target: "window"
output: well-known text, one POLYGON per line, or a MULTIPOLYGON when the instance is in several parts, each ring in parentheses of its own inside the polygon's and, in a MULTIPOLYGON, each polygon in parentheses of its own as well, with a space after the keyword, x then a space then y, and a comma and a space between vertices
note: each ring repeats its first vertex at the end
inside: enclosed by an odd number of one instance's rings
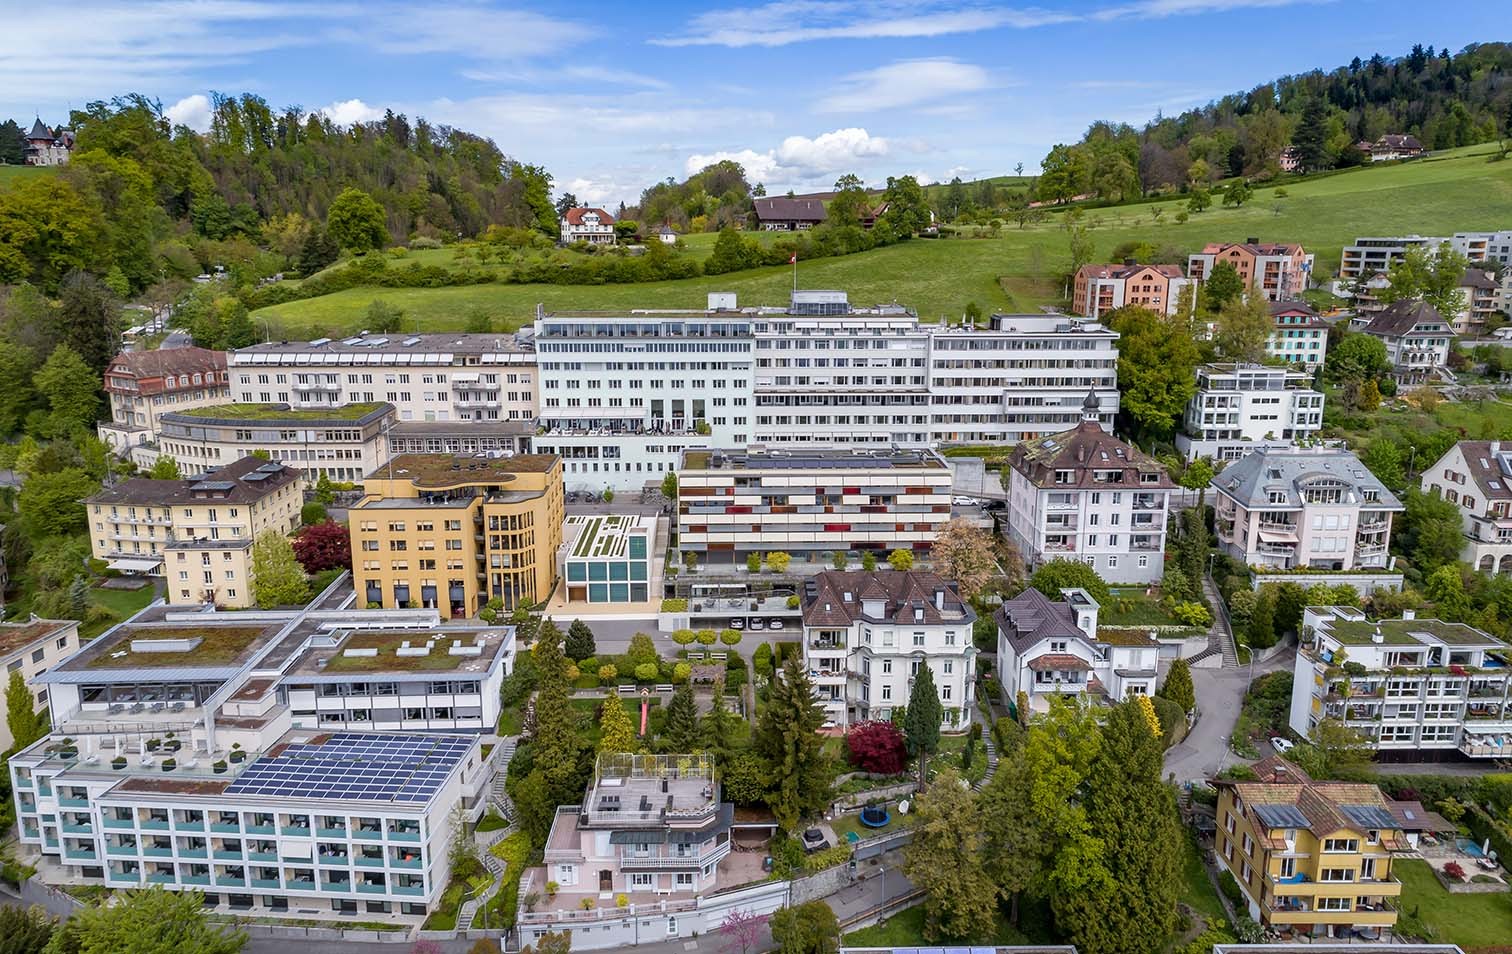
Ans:
POLYGON ((1323 850, 1326 853, 1350 853, 1357 852, 1359 848, 1357 839, 1349 838, 1325 838, 1323 850))
POLYGON ((650 889, 654 887, 654 875, 647 873, 633 873, 631 876, 631 889, 650 889))
POLYGON ((1324 897, 1318 899, 1318 910, 1323 911, 1351 911, 1351 900, 1346 897, 1324 897))

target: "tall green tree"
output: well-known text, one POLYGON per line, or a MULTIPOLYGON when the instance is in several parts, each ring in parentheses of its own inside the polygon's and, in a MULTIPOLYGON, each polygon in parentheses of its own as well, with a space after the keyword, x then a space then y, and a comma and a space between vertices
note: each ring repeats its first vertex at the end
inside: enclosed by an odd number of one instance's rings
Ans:
POLYGON ((61 283, 56 314, 61 341, 79 354, 98 380, 119 349, 120 321, 120 304, 106 286, 94 276, 76 271, 67 275, 61 283))
POLYGON ((1083 588, 1101 605, 1107 606, 1111 601, 1111 593, 1105 581, 1089 566, 1079 561, 1064 559, 1055 559, 1042 564, 1029 579, 1029 584, 1052 600, 1062 599, 1061 590, 1068 588, 1083 588))
POLYGON ((799 905, 781 908, 772 914, 770 921, 770 932, 779 954, 838 954, 840 947, 840 927, 833 909, 822 900, 814 900, 799 905))
POLYGON ((268 529, 258 535, 252 547, 251 582, 255 601, 260 608, 267 609, 282 606, 302 605, 309 599, 309 585, 307 576, 297 559, 289 539, 275 529, 268 529))
POLYGON ((596 655, 596 645, 593 631, 591 627, 581 619, 574 619, 569 629, 565 645, 565 655, 576 663, 596 655))
POLYGON ((14 119, 7 119, 0 123, 0 164, 7 165, 20 165, 24 163, 27 144, 24 132, 14 119))
POLYGON ((326 217, 326 232, 342 248, 359 255, 383 247, 389 240, 383 208, 367 193, 357 188, 348 187, 341 192, 331 204, 326 217))
POLYGON ((986 871, 984 818, 974 794, 953 767, 942 770, 935 786, 914 801, 917 818, 911 842, 905 849, 902 871, 915 886, 925 891, 924 937, 930 941, 987 941, 994 936, 998 888, 986 871))
POLYGON ((1185 657, 1179 657, 1172 664, 1156 695, 1181 705, 1183 711, 1190 712, 1196 707, 1195 690, 1188 661, 1185 657))
POLYGON ((533 653, 537 674, 537 690, 534 702, 535 732, 533 741, 534 763, 542 768, 549 791, 556 805, 574 800, 572 789, 577 773, 579 743, 575 716, 570 703, 570 688, 567 677, 567 661, 564 655, 561 632, 552 620, 543 620, 537 633, 533 653))
POLYGON ((164 480, 178 480, 182 478, 181 471, 176 459, 166 454, 158 457, 149 470, 146 476, 151 479, 164 480))
POLYGON ((1267 342, 1275 329, 1275 323, 1270 313, 1269 302, 1258 291, 1230 299, 1219 311, 1216 319, 1215 340, 1219 354, 1227 361, 1259 364, 1267 358, 1267 342))
POLYGON ((1016 745, 1001 752, 996 773, 982 794, 979 806, 983 837, 982 853, 986 873, 996 887, 999 894, 1010 902, 1010 921, 1018 924, 1020 898, 1038 886, 1043 875, 1048 848, 1047 840, 1053 836, 1034 808, 1032 793, 1034 780, 1030 774, 1021 737, 1016 745))
POLYGON ((7 436, 15 431, 30 409, 36 396, 31 384, 31 379, 36 360, 30 349, 0 338, 0 381, 7 383, 0 390, 0 436, 7 436))
POLYGON ((710 710, 705 714, 700 722, 699 729, 705 748, 715 755, 718 766, 723 769, 729 761, 734 740, 734 725, 736 717, 727 706, 724 696, 725 683, 723 679, 717 679, 714 684, 710 710))
POLYGON ((918 762, 918 783, 920 792, 926 791, 928 758, 939 749, 940 727, 944 714, 929 662, 925 659, 919 661, 918 670, 914 676, 903 727, 907 753, 918 762))
MULTIPOLYGON (((0 954, 41 954, 47 946, 57 927, 57 922, 38 904, 25 909, 18 905, 0 906, 0 954)), ((3 136, 3 127, 0 127, 0 136, 3 136)))
POLYGON ((11 747, 12 751, 18 751, 30 745, 46 734, 49 722, 45 714, 37 714, 35 699, 22 674, 18 669, 9 673, 6 691, 6 723, 13 740, 11 747))
POLYGON ((616 694, 611 694, 602 705, 600 712, 600 729, 601 733, 597 748, 598 753, 633 753, 639 749, 635 736, 634 724, 622 701, 616 694))
POLYGON ((1185 320, 1177 316, 1168 316, 1137 306, 1126 306, 1107 314, 1108 324, 1120 334, 1117 378, 1124 412, 1128 414, 1140 434, 1155 437, 1170 435, 1196 389, 1195 371, 1200 359, 1199 351, 1185 320))
POLYGON ((931 211, 922 188, 914 176, 906 175, 899 177, 888 177, 882 199, 887 208, 880 220, 891 228, 899 236, 908 236, 922 231, 931 225, 931 211))
POLYGON ((802 817, 822 810, 830 801, 831 777, 818 732, 824 721, 823 711, 814 700, 813 687, 798 655, 791 655, 769 683, 767 702, 761 712, 754 738, 754 750, 765 761, 768 774, 768 804, 783 830, 795 831, 802 817))
POLYGON ((1455 250, 1445 241, 1434 251, 1420 245, 1410 248, 1403 257, 1388 270, 1389 286, 1380 290, 1378 297, 1387 303, 1402 300, 1421 300, 1432 306, 1447 321, 1466 307, 1465 292, 1458 287, 1469 264, 1468 258, 1455 250))
POLYGON ((37 391, 48 403, 50 410, 49 431, 56 436, 64 437, 81 430, 92 430, 98 406, 98 380, 77 353, 64 343, 58 346, 33 376, 33 383, 37 391))
POLYGON ((1089 818, 1085 800, 1087 780, 1102 743, 1096 715, 1075 699, 1052 698, 1048 712, 1029 723, 1024 742, 1025 775, 1030 781, 1030 805, 1044 835, 1039 843, 1044 849, 1042 874, 1035 889, 1040 896, 1100 889, 1110 876, 1104 861, 1104 843, 1089 818))
POLYGON ((239 954, 247 938, 246 933, 209 921, 200 893, 169 891, 154 886, 149 889, 132 889, 116 892, 111 905, 90 905, 77 909, 69 922, 76 934, 79 954, 182 954, 191 950, 197 954, 239 954))
POLYGON ((1204 302, 1211 312, 1219 312, 1227 305, 1243 296, 1245 291, 1244 282, 1231 262, 1219 261, 1202 284, 1204 302))
POLYGON ((1471 596, 1466 592, 1459 564, 1446 563, 1427 576, 1424 585, 1424 595, 1433 602, 1435 615, 1446 622, 1467 622, 1472 610, 1471 596))
POLYGON ((1217 470, 1212 460, 1206 457, 1199 457, 1185 464, 1178 479, 1178 483, 1185 489, 1196 490, 1199 495, 1197 509, 1201 513, 1205 512, 1205 495, 1217 470))
POLYGON ((109 268, 108 228, 98 202, 57 176, 25 177, 0 191, 0 285, 30 281, 49 293, 56 292, 67 273, 82 269, 104 272, 109 268))
POLYGON ((1298 124, 1293 132, 1291 144, 1296 151, 1299 166, 1303 172, 1313 172, 1329 168, 1331 161, 1328 145, 1329 132, 1328 121, 1328 107, 1320 97, 1310 96, 1302 107, 1298 124))
POLYGON ((1405 555, 1417 571, 1425 578, 1441 566, 1456 562, 1463 543, 1463 528, 1459 507, 1438 495, 1410 488, 1404 498, 1404 511, 1393 535, 1393 547, 1405 555))
POLYGON ((68 467, 50 474, 44 479, 27 479, 17 497, 17 510, 28 539, 37 540, 48 537, 72 535, 84 532, 87 527, 86 510, 79 502, 99 489, 99 482, 80 467, 68 467))
POLYGON ((690 684, 685 682, 677 687, 668 706, 666 720, 661 739, 663 750, 670 753, 691 753, 700 750, 700 738, 696 706, 690 684))

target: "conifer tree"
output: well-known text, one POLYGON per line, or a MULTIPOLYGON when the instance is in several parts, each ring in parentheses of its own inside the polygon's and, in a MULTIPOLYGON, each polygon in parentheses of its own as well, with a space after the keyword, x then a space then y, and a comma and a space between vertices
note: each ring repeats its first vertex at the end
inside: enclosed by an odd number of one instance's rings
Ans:
POLYGON ((704 744, 715 757, 718 765, 722 770, 728 761, 733 739, 733 714, 726 705, 724 697, 724 679, 717 679, 714 684, 710 711, 701 719, 700 730, 704 744))
POLYGON ((674 753, 690 753, 699 750, 699 737, 697 711, 690 684, 685 682, 677 687, 668 706, 665 726, 662 733, 661 746, 663 751, 674 753))
POLYGON ((538 630, 533 655, 537 673, 537 692, 534 702, 535 733, 534 738, 534 764, 542 768, 550 794, 560 803, 573 801, 572 782, 576 774, 578 742, 575 720, 569 697, 570 693, 561 634, 553 621, 543 620, 538 630))
POLYGON ((758 756, 765 760, 768 777, 768 804, 781 828, 793 832, 804 815, 820 811, 830 802, 831 779, 818 732, 824 721, 823 711, 813 700, 813 686, 797 654, 790 656, 780 672, 775 674, 768 689, 768 697, 755 734, 754 747, 758 756))
POLYGON ((597 747, 598 753, 634 753, 638 747, 635 737, 635 728, 632 720, 618 696, 612 694, 602 705, 600 720, 601 735, 597 747))
POLYGON ((998 889, 985 870, 983 820, 974 792, 961 785, 961 778, 954 768, 946 768, 931 791, 915 800, 917 817, 912 841, 905 850, 903 870, 915 886, 925 891, 924 937, 931 941, 986 941, 993 936, 998 889))
POLYGON ((1164 682, 1157 693, 1161 697, 1168 699, 1180 705, 1185 712, 1191 712, 1196 706, 1194 686, 1188 661, 1182 656, 1173 662, 1164 682))
POLYGON ((596 644, 594 634, 590 626, 580 619, 575 619, 570 626, 566 640, 565 650, 566 656, 574 661, 579 661, 596 655, 596 644))
POLYGON ((939 748, 940 734, 940 724, 943 717, 943 711, 928 662, 920 662, 911 692, 903 727, 908 754, 918 761, 919 792, 926 790, 928 758, 939 748))

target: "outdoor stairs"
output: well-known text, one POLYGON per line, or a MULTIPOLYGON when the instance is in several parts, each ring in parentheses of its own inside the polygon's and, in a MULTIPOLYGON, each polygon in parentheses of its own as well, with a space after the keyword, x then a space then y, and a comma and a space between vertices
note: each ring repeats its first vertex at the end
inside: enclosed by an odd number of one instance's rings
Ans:
POLYGON ((984 790, 994 777, 999 760, 995 745, 991 737, 990 729, 984 732, 982 739, 987 766, 984 776, 972 787, 978 791, 984 790))
POLYGON ((1226 606, 1211 576, 1205 574, 1202 581, 1202 592, 1215 612, 1214 622, 1210 634, 1210 643, 1208 649, 1189 660, 1194 664, 1217 653, 1221 653, 1223 668, 1237 668, 1239 664, 1236 647, 1226 606))
POLYGON ((506 791, 507 770, 518 743, 517 737, 510 736, 501 739, 500 745, 502 749, 497 762, 498 767, 490 786, 488 802, 505 820, 513 824, 514 820, 514 807, 506 791))
POLYGON ((502 887, 506 864, 489 850, 496 844, 518 830, 512 823, 506 828, 476 836, 481 862, 492 878, 490 886, 481 893, 466 900, 459 909, 456 924, 457 931, 472 930, 474 917, 481 906, 486 905, 502 887))

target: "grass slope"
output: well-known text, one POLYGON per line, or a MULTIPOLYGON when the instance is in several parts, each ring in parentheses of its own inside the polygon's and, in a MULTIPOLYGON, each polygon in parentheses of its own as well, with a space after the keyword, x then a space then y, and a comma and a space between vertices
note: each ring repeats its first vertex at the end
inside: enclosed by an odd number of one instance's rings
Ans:
POLYGON ((1512 897, 1504 893, 1482 894, 1451 894, 1442 887, 1425 860, 1403 859, 1393 863, 1393 869, 1403 884, 1401 903, 1402 916, 1398 928, 1398 934, 1422 934, 1438 943, 1453 943, 1467 949, 1505 945, 1512 936, 1512 897))
MULTIPOLYGON (((1512 206, 1512 162, 1488 162, 1494 148, 1481 145, 1416 162, 1355 170, 1286 186, 1287 197, 1276 199, 1272 187, 1261 187, 1242 209, 1215 207, 1180 224, 1173 219, 1186 206, 1183 199, 1087 211, 1097 257, 1107 259, 1117 245, 1132 239, 1193 250, 1212 240, 1296 240, 1317 254, 1319 272, 1336 269, 1342 245, 1359 235, 1440 234, 1500 227, 1493 210, 1512 206), (1152 209, 1163 209, 1162 221, 1154 222, 1152 209)), ((925 320, 959 316, 970 301, 987 310, 1031 311, 1060 300, 1063 290, 1053 276, 1066 269, 1070 254, 1060 215, 1022 230, 1009 224, 997 238, 917 240, 857 255, 799 263, 799 281, 803 287, 844 289, 857 304, 897 301, 915 308, 925 320)), ((469 307, 481 305, 514 329, 531 321, 537 302, 549 310, 701 307, 711 291, 735 291, 743 304, 782 304, 791 290, 792 270, 782 265, 726 275, 659 283, 591 286, 495 285, 413 290, 361 288, 258 310, 283 337, 343 334, 358 330, 364 308, 379 297, 406 311, 405 330, 460 330, 469 307)), ((712 235, 688 237, 696 249, 712 245, 712 235)))
POLYGON ((11 184, 27 178, 35 178, 53 174, 58 167, 42 167, 7 165, 0 165, 0 191, 11 184))

